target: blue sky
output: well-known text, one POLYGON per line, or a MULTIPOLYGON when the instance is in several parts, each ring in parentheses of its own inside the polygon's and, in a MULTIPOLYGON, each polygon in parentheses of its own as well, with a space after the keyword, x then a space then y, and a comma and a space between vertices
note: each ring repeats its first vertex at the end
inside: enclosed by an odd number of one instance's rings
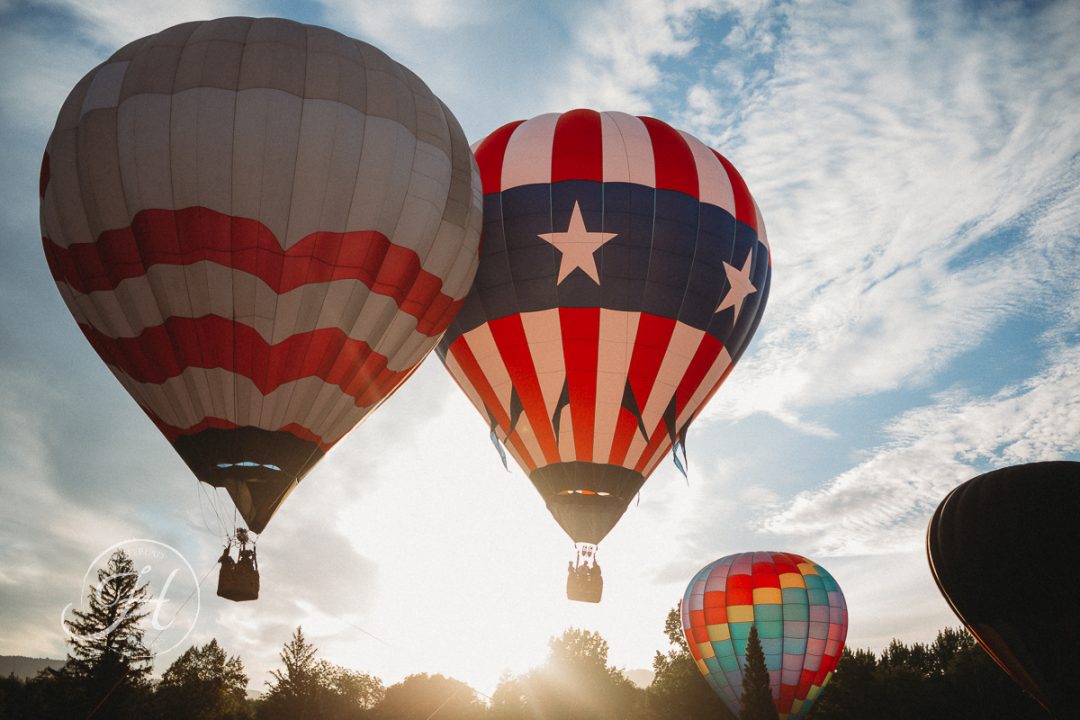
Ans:
POLYGON ((204 572, 220 551, 212 498, 195 480, 81 337, 48 276, 37 229, 37 165, 59 106, 74 82, 123 43, 179 22, 229 14, 284 16, 327 26, 375 44, 420 75, 453 111, 473 142, 507 121, 581 106, 652 115, 699 136, 736 163, 762 209, 774 255, 773 289, 757 338, 689 435, 690 482, 665 461, 600 550, 607 586, 600 606, 567 603, 562 588, 571 547, 520 470, 504 471, 479 418, 434 357, 368 421, 345 438, 296 491, 260 541, 264 598, 247 606, 217 602, 208 580, 194 641, 214 638, 243 657, 257 690, 292 628, 301 623, 326 658, 395 682, 409 672, 443 672, 490 693, 503 671, 522 672, 544 660, 546 639, 571 625, 599 630, 611 644, 611 660, 628 669, 649 667, 653 651, 664 646, 663 619, 697 569, 725 554, 766 548, 804 553, 830 570, 846 593, 851 613, 849 645, 881 649, 892 637, 924 642, 954 619, 932 583, 921 544, 930 513, 953 485, 993 467, 1038 460, 1080 459, 1080 114, 1080 7, 1075 3, 786 3, 686 0, 542 4, 469 0, 178 3, 0 0, 0 188, 7 199, 0 212, 0 653, 62 657, 61 608, 77 599, 86 565, 114 542, 141 536, 172 544, 204 572))

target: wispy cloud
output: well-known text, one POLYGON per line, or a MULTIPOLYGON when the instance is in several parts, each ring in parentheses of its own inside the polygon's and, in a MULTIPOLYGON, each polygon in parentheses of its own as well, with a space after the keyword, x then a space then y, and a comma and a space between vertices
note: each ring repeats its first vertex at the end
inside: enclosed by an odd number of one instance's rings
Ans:
POLYGON ((660 2, 633 0, 629 2, 608 2, 581 13, 573 21, 576 54, 568 62, 563 85, 549 89, 549 101, 554 109, 563 110, 578 106, 620 110, 633 113, 648 113, 652 108, 646 95, 661 82, 663 76, 657 62, 663 58, 684 57, 696 47, 697 41, 692 32, 693 20, 712 3, 705 0, 675 0, 660 2))
POLYGON ((71 14, 76 20, 80 33, 88 40, 111 51, 134 40, 184 22, 234 15, 243 15, 257 9, 257 4, 241 0, 228 0, 221 2, 210 0, 190 0, 182 3, 161 1, 148 3, 137 0, 117 0, 105 3, 88 0, 45 0, 40 4, 51 6, 71 14))
MULTIPOLYGON (((1037 307, 1077 284, 1077 268, 1059 257, 1074 243, 1080 185, 1075 159, 1080 148, 1080 121, 1068 110, 1080 101, 1080 65, 1065 27, 1080 31, 1080 11, 1061 3, 1034 16, 988 18, 944 8, 934 17, 917 17, 904 5, 840 7, 812 3, 789 8, 770 80, 754 95, 736 132, 716 123, 712 139, 742 169, 764 212, 774 252, 774 286, 755 348, 707 412, 728 418, 762 410, 797 425, 808 408, 926 382, 962 353, 978 346, 1004 319, 1021 308, 1037 307)), ((711 113, 717 100, 705 87, 695 85, 687 98, 688 107, 711 113)))
POLYGON ((1063 458, 1080 448, 1080 346, 1056 346, 1052 352, 1056 363, 1021 384, 1004 389, 989 398, 972 398, 958 392, 941 395, 934 404, 906 412, 889 425, 890 443, 873 451, 870 457, 818 489, 799 494, 782 510, 763 521, 760 528, 815 552, 826 554, 869 554, 921 549, 927 522, 934 509, 952 487, 992 467, 1063 458))

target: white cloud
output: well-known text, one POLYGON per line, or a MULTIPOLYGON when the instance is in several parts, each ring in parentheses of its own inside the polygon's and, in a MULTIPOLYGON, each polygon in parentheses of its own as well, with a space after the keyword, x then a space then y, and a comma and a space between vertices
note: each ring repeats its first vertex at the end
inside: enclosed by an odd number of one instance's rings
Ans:
POLYGON ((322 0, 329 19, 332 23, 359 28, 367 35, 378 38, 389 47, 407 47, 413 44, 417 30, 455 32, 464 26, 488 24, 494 16, 502 16, 500 9, 505 4, 486 0, 402 0, 393 3, 373 2, 339 2, 335 0, 322 0))
POLYGON ((80 21, 80 28, 85 37, 97 45, 112 51, 132 41, 184 22, 247 14, 257 8, 257 4, 240 0, 227 0, 223 2, 212 0, 188 0, 184 2, 129 0, 112 0, 108 2, 96 2, 92 0, 45 0, 44 4, 48 4, 70 13, 80 21))
MULTIPOLYGON (((719 148, 739 166, 762 207, 774 253, 774 285, 754 349, 707 412, 730 418, 761 410, 798 425, 806 409, 887 390, 924 384, 960 354, 979 345, 1004 319, 1023 308, 1048 304, 1080 280, 1076 263, 1061 262, 1075 243, 1080 187, 1075 158, 1080 150, 1080 118, 1068 110, 1080 103, 1080 61, 1063 26, 1080 32, 1080 13, 1059 6, 1033 18, 1008 18, 996 24, 968 28, 974 21, 942 9, 940 17, 915 19, 903 5, 868 4, 851 8, 811 4, 791 7, 771 81, 751 97, 736 135, 722 121, 711 126, 730 143, 719 148)), ((687 104, 698 125, 721 108, 717 90, 699 83, 690 88, 687 104)))
POLYGON ((652 110, 646 95, 662 81, 662 75, 656 61, 666 58, 683 58, 696 47, 697 41, 692 32, 694 19, 715 4, 708 1, 652 0, 634 0, 630 2, 608 2, 581 13, 573 22, 577 54, 568 61, 564 82, 549 89, 549 103, 554 111, 580 107, 617 110, 633 113, 646 113, 652 110))
POLYGON ((44 148, 44 138, 53 125, 61 105, 76 82, 100 61, 101 57, 86 47, 77 44, 57 43, 55 38, 36 37, 29 35, 9 35, 0 29, 0 64, 3 80, 0 84, 0 116, 7 127, 41 134, 41 148, 34 148, 39 160, 44 148))
POLYGON ((989 467, 1065 458, 1080 446, 1080 346, 1057 347, 1051 354, 1056 364, 1018 386, 1008 387, 988 398, 972 398, 960 393, 944 394, 932 405, 912 410, 898 417, 888 428, 891 441, 855 467, 831 480, 822 488, 798 494, 785 509, 762 522, 762 530, 796 542, 810 551, 825 554, 869 554, 921 550, 927 521, 935 508, 951 488, 989 467))

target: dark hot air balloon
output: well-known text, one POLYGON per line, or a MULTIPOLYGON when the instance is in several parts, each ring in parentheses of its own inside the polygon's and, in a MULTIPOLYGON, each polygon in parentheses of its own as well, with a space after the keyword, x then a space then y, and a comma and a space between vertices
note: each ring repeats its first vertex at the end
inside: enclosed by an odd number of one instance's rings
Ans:
POLYGON ((1034 463, 1004 468, 975 477, 952 490, 935 511, 927 531, 927 551, 931 570, 942 594, 983 648, 1021 687, 1058 718, 1074 717, 1080 680, 1080 575, 1073 569, 1080 552, 1080 463, 1063 461, 1034 463))
POLYGON ((743 354, 762 316, 770 286, 770 253, 761 216, 745 184, 730 162, 695 138, 653 118, 580 109, 506 124, 474 146, 484 191, 484 222, 480 268, 464 307, 440 343, 438 352, 453 377, 535 486, 555 519, 577 545, 579 555, 568 580, 568 593, 576 599, 600 600, 601 578, 595 560, 596 545, 610 532, 650 474, 673 446, 682 446, 689 426, 743 354))

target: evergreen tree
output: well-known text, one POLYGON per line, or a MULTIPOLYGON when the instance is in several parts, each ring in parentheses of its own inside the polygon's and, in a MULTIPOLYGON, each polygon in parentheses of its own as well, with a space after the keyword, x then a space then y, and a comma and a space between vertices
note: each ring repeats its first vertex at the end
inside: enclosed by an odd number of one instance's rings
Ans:
POLYGON ((166 720, 196 717, 212 720, 238 720, 251 717, 246 696, 248 679, 241 661, 237 656, 229 657, 213 638, 209 643, 201 647, 191 646, 165 672, 155 691, 155 704, 157 716, 166 720))
POLYGON ((351 719, 368 716, 372 708, 382 700, 385 692, 382 682, 376 677, 333 665, 317 656, 317 649, 306 640, 301 627, 297 627, 280 654, 284 669, 270 671, 275 680, 267 682, 269 689, 258 708, 258 717, 262 720, 276 720, 280 718, 309 718, 313 720, 326 720, 351 719))
POLYGON ((143 639, 142 621, 149 615, 143 608, 151 599, 147 584, 139 585, 139 573, 132 560, 122 548, 111 555, 106 566, 97 571, 97 584, 90 587, 86 610, 72 610, 73 619, 65 621, 71 647, 65 666, 53 675, 57 701, 64 703, 63 714, 86 716, 91 714, 100 720, 141 716, 148 691, 147 676, 151 669, 151 654, 143 639))
POLYGON ((319 673, 324 669, 317 657, 317 649, 307 641, 303 634, 302 627, 298 626, 290 639, 284 646, 279 656, 284 666, 284 670, 272 670, 273 681, 267 681, 269 687, 264 704, 259 717, 321 717, 321 711, 317 708, 319 689, 323 683, 319 673))
POLYGON ((5 720, 24 716, 23 708, 25 691, 23 682, 18 679, 13 671, 6 678, 0 679, 0 720, 5 720))
POLYGON ((747 643, 743 673, 740 720, 778 720, 778 713, 773 702, 770 686, 770 681, 760 640, 755 625, 751 625, 747 643))

